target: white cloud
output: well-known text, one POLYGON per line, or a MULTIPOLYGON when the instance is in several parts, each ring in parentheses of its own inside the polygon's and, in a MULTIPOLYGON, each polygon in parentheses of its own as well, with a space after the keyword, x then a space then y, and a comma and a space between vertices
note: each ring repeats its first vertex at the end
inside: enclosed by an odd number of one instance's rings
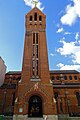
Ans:
POLYGON ((55 66, 62 68, 64 65, 65 64, 60 63, 55 66))
POLYGON ((52 57, 56 55, 52 53, 50 53, 50 57, 51 55, 52 57))
MULTIPOLYGON (((34 3, 33 0, 24 0, 25 4, 30 7, 33 8, 34 7, 34 3)), ((45 8, 44 7, 40 7, 43 5, 42 4, 39 0, 35 0, 38 2, 37 6, 41 11, 45 8)))
POLYGON ((73 56, 73 61, 72 59, 73 63, 77 63, 80 64, 80 51, 77 51, 73 56))
POLYGON ((63 28, 59 28, 56 32, 56 33, 60 33, 64 31, 64 29, 63 28))
POLYGON ((80 40, 78 42, 80 45, 80 40))
POLYGON ((56 24, 57 28, 56 34, 57 33, 63 33, 63 35, 68 35, 72 34, 72 32, 66 31, 63 27, 63 26, 58 23, 56 24))
POLYGON ((60 41, 63 45, 63 47, 57 49, 57 53, 58 52, 62 55, 66 55, 64 56, 69 55, 73 53, 74 45, 75 47, 74 42, 69 42, 71 43, 66 42, 63 40, 64 41, 60 41))
POLYGON ((73 4, 73 7, 71 4, 67 5, 66 10, 66 11, 65 15, 61 17, 61 20, 62 24, 69 25, 70 26, 75 23, 78 17, 80 18, 80 0, 72 0, 73 4))
POLYGON ((61 63, 60 63, 56 65, 58 66, 57 67, 61 68, 59 69, 62 70, 75 70, 80 71, 80 65, 65 65, 61 63))
POLYGON ((75 36, 75 39, 78 40, 79 38, 79 32, 77 32, 75 36))
POLYGON ((72 57, 72 61, 75 65, 75 63, 80 64, 80 43, 76 41, 74 42, 66 42, 63 40, 64 41, 60 41, 63 45, 63 46, 57 49, 57 53, 58 52, 62 55, 66 56, 70 55, 72 57))
POLYGON ((64 35, 69 35, 73 33, 70 32, 64 32, 64 35))

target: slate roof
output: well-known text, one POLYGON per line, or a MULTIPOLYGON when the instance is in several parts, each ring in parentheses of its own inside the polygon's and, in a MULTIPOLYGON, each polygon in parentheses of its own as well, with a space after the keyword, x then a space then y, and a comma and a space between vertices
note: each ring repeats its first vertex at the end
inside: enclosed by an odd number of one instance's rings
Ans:
POLYGON ((79 74, 79 72, 75 70, 53 70, 49 72, 52 74, 79 74))
MULTIPOLYGON (((79 74, 79 72, 75 70, 52 70, 51 69, 50 74, 79 74)), ((5 74, 21 74, 21 71, 10 71, 5 74)))
POLYGON ((10 71, 5 74, 21 74, 21 71, 10 71))

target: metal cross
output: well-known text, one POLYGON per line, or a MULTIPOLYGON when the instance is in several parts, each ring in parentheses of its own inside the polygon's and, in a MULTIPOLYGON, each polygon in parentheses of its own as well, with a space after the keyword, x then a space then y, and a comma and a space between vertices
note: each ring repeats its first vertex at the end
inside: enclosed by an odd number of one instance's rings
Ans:
POLYGON ((33 0, 33 1, 35 5, 35 8, 38 3, 37 1, 33 0))

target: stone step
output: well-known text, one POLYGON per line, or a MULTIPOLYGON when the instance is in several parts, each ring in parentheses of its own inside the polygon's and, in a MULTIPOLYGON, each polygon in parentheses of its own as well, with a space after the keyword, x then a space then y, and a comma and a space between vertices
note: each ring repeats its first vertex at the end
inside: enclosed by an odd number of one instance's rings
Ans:
POLYGON ((28 118, 25 120, 45 120, 42 118, 28 118))

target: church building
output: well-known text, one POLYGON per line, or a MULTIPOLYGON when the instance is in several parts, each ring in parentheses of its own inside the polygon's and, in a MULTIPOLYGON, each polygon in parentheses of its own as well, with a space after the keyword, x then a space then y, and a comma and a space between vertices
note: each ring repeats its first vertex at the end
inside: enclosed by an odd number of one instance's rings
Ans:
POLYGON ((40 120, 46 119, 47 120, 57 120, 59 119, 59 115, 65 115, 68 120, 70 116, 72 119, 69 120, 71 120, 75 117, 75 120, 78 120, 77 117, 80 117, 80 74, 78 71, 74 70, 55 70, 51 71, 49 70, 48 55, 47 45, 46 36, 46 15, 35 6, 32 10, 25 15, 25 28, 26 28, 24 45, 23 58, 22 67, 22 71, 11 71, 5 74, 5 78, 4 83, 0 88, 0 114, 6 116, 12 116, 12 120, 26 120, 34 118, 34 120, 37 118, 39 120, 40 117, 40 120))

